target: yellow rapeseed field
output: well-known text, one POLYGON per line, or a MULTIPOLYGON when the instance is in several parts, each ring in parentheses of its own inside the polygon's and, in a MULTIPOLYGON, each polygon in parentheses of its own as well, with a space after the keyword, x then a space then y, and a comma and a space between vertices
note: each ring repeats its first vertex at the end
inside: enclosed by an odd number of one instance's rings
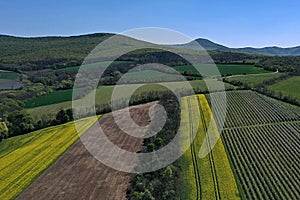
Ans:
POLYGON ((78 121, 79 126, 81 126, 79 133, 77 133, 74 122, 70 122, 65 124, 47 128, 24 135, 11 138, 0 143, 0 200, 6 200, 15 198, 26 188, 46 169, 79 138, 78 134, 82 134, 88 130, 96 121, 98 117, 90 117, 78 121))
POLYGON ((219 133, 211 111, 205 95, 198 95, 196 96, 191 96, 182 98, 182 104, 181 119, 184 125, 181 131, 182 133, 182 140, 184 144, 190 137, 191 131, 195 126, 190 126, 198 120, 199 125, 197 134, 190 148, 185 153, 180 160, 180 164, 182 171, 182 175, 183 183, 181 187, 181 199, 189 199, 193 200, 198 199, 240 199, 239 194, 233 173, 231 169, 229 161, 221 139, 221 137, 213 148, 212 143, 214 137, 219 137, 219 133), (203 158, 198 157, 202 143, 207 148, 212 150, 210 154, 203 158), (210 134, 207 136, 206 130, 209 128, 209 124, 212 125, 210 134), (197 119, 195 119, 195 114, 199 114, 201 116, 197 119))

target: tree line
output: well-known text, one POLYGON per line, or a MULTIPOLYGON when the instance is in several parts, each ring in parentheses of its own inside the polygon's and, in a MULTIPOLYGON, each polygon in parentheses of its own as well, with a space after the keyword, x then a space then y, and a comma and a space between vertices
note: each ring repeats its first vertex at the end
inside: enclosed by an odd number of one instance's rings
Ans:
MULTIPOLYGON (((179 174, 179 170, 177 165, 173 163, 162 169, 152 172, 140 174, 133 175, 130 185, 127 191, 127 198, 131 200, 135 200, 146 199, 150 200, 159 199, 165 200, 174 199, 178 196, 176 187, 179 174)), ((159 102, 165 109, 167 113, 167 119, 165 124, 161 131, 154 136, 146 139, 144 139, 142 150, 143 153, 153 152, 163 147, 167 144, 173 139, 176 134, 179 127, 180 119, 180 106, 178 101, 176 97, 173 93, 169 92, 165 92, 161 97, 159 102)))

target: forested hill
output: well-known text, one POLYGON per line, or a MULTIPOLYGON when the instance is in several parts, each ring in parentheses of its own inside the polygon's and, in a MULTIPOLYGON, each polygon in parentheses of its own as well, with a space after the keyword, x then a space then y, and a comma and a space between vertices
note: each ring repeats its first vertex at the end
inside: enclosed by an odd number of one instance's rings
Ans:
POLYGON ((4 35, 0 35, 0 64, 4 65, 15 66, 19 69, 27 71, 39 69, 43 68, 47 68, 48 66, 60 68, 63 67, 75 66, 80 65, 82 61, 95 46, 108 37, 112 36, 112 34, 104 33, 96 33, 87 35, 64 37, 44 37, 28 38, 8 36, 4 35))
MULTIPOLYGON (((114 34, 108 33, 96 33, 94 34, 65 37, 34 37, 30 38, 9 36, 5 35, 0 35, 0 69, 4 69, 16 71, 32 71, 44 69, 54 69, 71 67, 76 66, 80 66, 85 57, 101 42, 114 34)), ((216 63, 230 63, 238 61, 257 60, 257 55, 210 51, 210 54, 216 63)), ((147 52, 148 60, 146 61, 157 62, 161 61, 153 58, 166 58, 165 54, 158 50, 150 55, 147 52)), ((141 51, 133 54, 129 60, 139 60, 145 58, 145 52, 141 51)), ((175 64, 173 63, 164 63, 167 64, 175 64)))
MULTIPOLYGON (((29 38, 0 35, 0 69, 4 69, 16 71, 34 71, 48 68, 53 69, 64 68, 76 66, 80 66, 85 57, 102 41, 113 35, 109 33, 96 33, 94 34, 66 37, 41 37, 29 38)), ((256 63, 262 60, 272 61, 272 66, 268 64, 268 68, 273 67, 274 69, 281 68, 281 63, 277 63, 273 66, 274 59, 272 57, 260 55, 262 54, 275 55, 300 55, 300 47, 297 47, 288 49, 273 47, 258 49, 250 48, 234 49, 214 43, 205 39, 196 39, 208 52, 216 63, 256 63)), ((129 58, 125 56, 128 60, 140 60, 147 57, 146 61, 141 63, 152 62, 159 62, 158 58, 166 58, 165 53, 158 51, 146 54, 141 50, 142 55, 138 52, 130 56, 129 58)), ((180 45, 176 45, 176 47, 195 48, 191 43, 190 44, 180 45)), ((180 63, 169 62, 164 64, 171 65, 180 65, 180 63)), ((292 58, 285 58, 289 62, 292 58)), ((265 63, 260 65, 261 66, 265 67, 265 63)), ((276 58, 281 61, 281 58, 276 58)))

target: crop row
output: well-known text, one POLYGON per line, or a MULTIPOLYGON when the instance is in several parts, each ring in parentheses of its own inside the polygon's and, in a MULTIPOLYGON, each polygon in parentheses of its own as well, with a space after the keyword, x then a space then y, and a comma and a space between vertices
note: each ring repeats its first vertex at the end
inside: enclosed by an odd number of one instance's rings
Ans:
MULTIPOLYGON (((284 103, 251 91, 230 91, 232 92, 227 92, 226 99, 219 94, 221 93, 214 93, 210 94, 210 98, 211 102, 215 102, 213 105, 216 111, 221 111, 226 105, 227 109, 226 118, 224 125, 224 128, 238 127, 242 127, 254 125, 259 124, 266 124, 282 122, 289 121, 296 121, 300 120, 300 110, 298 107, 294 107, 284 103)), ((214 112, 215 117, 219 127, 222 127, 222 112, 214 112)))
POLYGON ((255 126, 243 128, 234 128, 223 131, 222 137, 231 159, 239 180, 243 189, 244 196, 248 199, 299 199, 300 195, 300 191, 299 187, 300 183, 299 167, 300 159, 299 155, 300 151, 300 122, 287 122, 287 123, 267 125, 263 126, 255 126))

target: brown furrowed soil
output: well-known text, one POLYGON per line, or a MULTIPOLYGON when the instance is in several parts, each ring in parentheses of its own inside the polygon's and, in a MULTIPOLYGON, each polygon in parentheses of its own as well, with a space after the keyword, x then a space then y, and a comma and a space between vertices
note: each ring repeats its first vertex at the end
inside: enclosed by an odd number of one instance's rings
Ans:
MULTIPOLYGON (((75 199, 85 199, 83 200, 92 199, 108 200, 113 199, 126 199, 126 190, 129 185, 131 175, 128 173, 121 172, 108 167, 97 160, 87 151, 79 139, 65 154, 64 154, 43 174, 26 190, 20 195, 18 199, 32 199, 30 200, 53 199, 57 200, 60 199, 75 199)), ((132 152, 140 151, 143 140, 140 138, 136 138, 129 135, 120 130, 114 122, 113 114, 106 114, 100 120, 100 125, 105 133, 112 142, 122 148, 132 152)), ((131 107, 130 112, 133 119, 138 125, 143 126, 148 125, 150 118, 148 114, 149 107, 156 103, 150 103, 131 107)), ((121 111, 117 114, 123 116, 121 111)), ((93 131, 94 126, 88 131, 93 131)))

